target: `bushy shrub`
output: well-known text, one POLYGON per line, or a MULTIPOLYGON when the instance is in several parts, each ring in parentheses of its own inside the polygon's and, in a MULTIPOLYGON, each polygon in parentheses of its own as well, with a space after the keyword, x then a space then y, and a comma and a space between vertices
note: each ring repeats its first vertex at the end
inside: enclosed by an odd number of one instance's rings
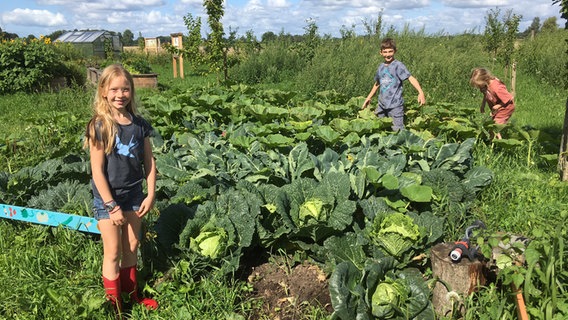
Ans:
POLYGON ((144 54, 123 52, 121 55, 121 62, 128 71, 133 74, 147 74, 153 72, 147 56, 144 54))
POLYGON ((0 65, 2 65, 0 72, 0 94, 11 93, 21 91, 35 91, 48 84, 48 82, 65 68, 62 64, 63 58, 61 54, 57 51, 49 38, 42 38, 30 40, 22 39, 15 39, 0 42, 0 65))

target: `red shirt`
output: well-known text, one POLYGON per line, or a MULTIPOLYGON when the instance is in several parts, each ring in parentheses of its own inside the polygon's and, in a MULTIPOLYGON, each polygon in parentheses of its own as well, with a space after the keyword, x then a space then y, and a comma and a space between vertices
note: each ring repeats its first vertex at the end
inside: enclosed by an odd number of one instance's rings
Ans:
POLYGON ((504 108, 510 101, 512 104, 513 96, 508 91, 506 87, 503 82, 501 82, 498 78, 490 80, 489 84, 488 89, 485 94, 486 100, 488 102, 489 106, 493 106, 497 104, 501 104, 504 108))

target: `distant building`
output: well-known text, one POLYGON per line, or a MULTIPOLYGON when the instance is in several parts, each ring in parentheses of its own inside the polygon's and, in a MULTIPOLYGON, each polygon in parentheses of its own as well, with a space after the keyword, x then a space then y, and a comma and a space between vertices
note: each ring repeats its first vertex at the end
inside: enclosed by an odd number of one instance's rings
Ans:
POLYGON ((102 30, 90 30, 86 31, 74 31, 66 32, 55 40, 67 43, 71 43, 80 50, 87 56, 97 56, 102 58, 106 58, 105 49, 105 42, 108 42, 111 46, 115 56, 122 52, 122 44, 118 35, 113 35, 111 32, 102 30))

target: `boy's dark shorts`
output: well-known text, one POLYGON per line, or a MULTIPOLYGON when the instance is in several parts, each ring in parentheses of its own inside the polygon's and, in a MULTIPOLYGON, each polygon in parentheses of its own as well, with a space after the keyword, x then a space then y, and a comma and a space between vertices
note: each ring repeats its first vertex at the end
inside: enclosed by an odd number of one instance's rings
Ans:
POLYGON ((403 129, 404 129, 404 108, 402 105, 394 108, 386 109, 379 105, 376 109, 375 113, 379 118, 386 117, 390 117, 393 121, 392 127, 393 131, 397 131, 403 129))
MULTIPOLYGON (((114 199, 121 208, 122 212, 131 211, 136 211, 140 209, 140 206, 145 197, 145 195, 140 187, 119 196, 115 196, 114 199)), ((101 197, 95 196, 93 200, 93 212, 95 220, 102 220, 110 218, 109 214, 104 207, 104 203, 101 197)))

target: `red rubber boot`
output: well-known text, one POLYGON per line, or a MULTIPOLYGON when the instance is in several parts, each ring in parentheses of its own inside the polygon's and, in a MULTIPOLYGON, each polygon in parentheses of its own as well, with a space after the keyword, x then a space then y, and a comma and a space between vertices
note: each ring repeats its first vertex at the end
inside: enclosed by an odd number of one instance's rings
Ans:
POLYGON ((131 301, 144 305, 148 309, 154 310, 158 308, 158 304, 156 300, 149 298, 139 298, 137 290, 138 290, 137 281, 137 274, 136 265, 120 269, 120 276, 122 291, 128 293, 131 301))
POLYGON ((103 276, 103 286, 105 290, 107 300, 110 301, 116 313, 118 319, 122 319, 122 314, 121 316, 122 311, 121 290, 121 284, 120 277, 114 280, 109 280, 103 276))

